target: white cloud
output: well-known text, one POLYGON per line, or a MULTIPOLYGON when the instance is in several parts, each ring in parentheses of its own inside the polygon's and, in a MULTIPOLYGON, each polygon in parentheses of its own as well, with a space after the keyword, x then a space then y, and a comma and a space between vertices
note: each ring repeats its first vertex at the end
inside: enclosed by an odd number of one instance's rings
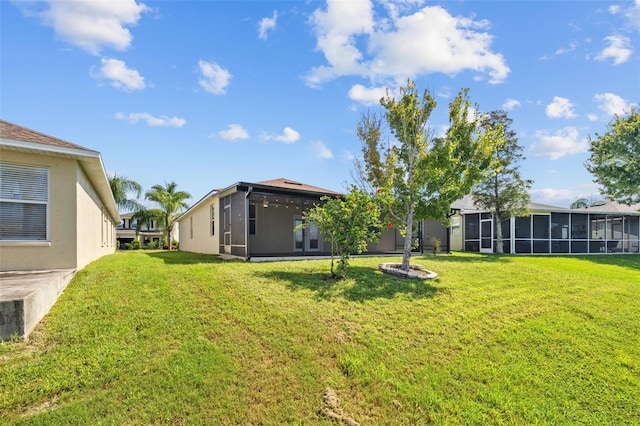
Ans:
POLYGON ((268 32, 276 29, 277 24, 277 20, 278 14, 275 10, 271 18, 266 17, 260 20, 258 27, 258 37, 263 40, 266 40, 268 36, 268 32))
POLYGON ((182 127, 186 124, 186 120, 181 118, 175 117, 170 118, 165 116, 156 117, 146 112, 140 113, 131 113, 127 115, 119 112, 115 114, 115 118, 119 120, 123 120, 127 121, 132 124, 136 124, 140 120, 146 121, 149 126, 154 127, 162 126, 169 127, 182 127))
POLYGON ((609 116, 619 115, 623 115, 631 110, 631 108, 634 104, 631 103, 619 96, 615 94, 611 93, 603 93, 594 95, 594 99, 599 105, 597 106, 609 116))
POLYGON ((343 152, 341 158, 346 161, 353 161, 355 157, 355 156, 351 151, 347 150, 343 150, 343 152))
POLYGON ((439 97, 447 99, 451 98, 451 88, 447 86, 444 86, 440 88, 436 94, 439 97))
POLYGON ((532 201, 539 203, 564 207, 569 207, 569 205, 579 199, 583 198, 590 200, 600 199, 599 188, 597 184, 591 183, 575 186, 574 187, 558 189, 556 188, 547 188, 535 189, 531 191, 531 195, 532 201))
POLYGON ((283 142, 287 144, 293 143, 297 141, 300 137, 299 133, 295 130, 289 127, 285 127, 282 135, 275 136, 274 139, 277 141, 283 142))
POLYGON ((273 140, 281 142, 288 144, 294 143, 300 139, 300 134, 295 130, 289 127, 284 127, 282 135, 275 135, 264 133, 260 136, 261 139, 266 140, 273 140))
POLYGON ((620 35, 614 35, 603 38, 610 45, 597 55, 596 55, 595 59, 599 61, 604 61, 609 58, 613 58, 613 64, 618 65, 626 62, 630 57, 632 52, 630 39, 628 37, 620 35))
POLYGON ((543 204, 563 207, 568 205, 574 201, 580 198, 575 191, 567 189, 545 188, 531 190, 531 195, 532 201, 543 204))
POLYGON ((629 7, 626 12, 625 15, 628 20, 631 27, 640 32, 640 0, 636 0, 634 4, 629 7))
POLYGON ((577 128, 573 127, 565 127, 564 129, 558 130, 553 134, 549 134, 547 131, 542 130, 536 131, 536 138, 540 141, 532 145, 531 150, 531 154, 535 157, 544 157, 556 160, 564 156, 587 151, 588 146, 588 142, 586 138, 580 136, 577 128))
POLYGON ((111 84, 113 87, 127 91, 141 90, 146 87, 144 79, 137 70, 133 69, 127 68, 125 62, 123 61, 111 58, 102 58, 99 72, 92 72, 92 76, 95 78, 103 78, 111 80, 111 84))
POLYGON ((356 84, 349 90, 348 94, 349 98, 353 100, 368 106, 380 105, 380 99, 386 95, 386 88, 382 87, 377 87, 367 88, 360 84, 356 84))
POLYGON ((550 118, 573 118, 577 117, 573 109, 574 105, 566 98, 556 96, 553 98, 553 102, 547 105, 546 110, 546 115, 550 118))
POLYGON ((373 8, 370 1, 352 1, 328 0, 326 10, 316 9, 311 20, 317 39, 317 48, 324 53, 327 64, 313 68, 306 77, 307 85, 316 86, 341 76, 352 75, 367 77, 374 81, 389 78, 399 81, 419 75, 439 72, 451 75, 467 70, 489 75, 489 82, 493 84, 504 81, 510 71, 502 55, 493 52, 490 47, 493 37, 484 31, 488 28, 488 21, 475 21, 471 18, 455 17, 439 6, 428 6, 410 15, 403 16, 386 2, 390 16, 374 19, 373 8))
POLYGON ((595 114, 589 113, 591 114, 587 114, 587 116, 588 120, 594 122, 592 121, 596 121, 598 120, 598 116, 595 114))
POLYGON ((199 60, 198 65, 199 72, 201 73, 201 77, 199 81, 200 86, 206 91, 213 94, 225 94, 228 86, 233 75, 227 70, 222 68, 215 62, 208 62, 203 60, 199 60))
POLYGON ((331 150, 322 142, 318 141, 314 143, 314 149, 315 155, 319 158, 325 159, 329 159, 333 158, 333 154, 331 150))
POLYGON ((513 110, 516 107, 521 106, 521 102, 515 99, 507 98, 504 103, 503 102, 502 108, 507 111, 513 110))
POLYGON ((613 15, 614 15, 620 12, 621 9, 619 5, 611 5, 608 9, 609 13, 613 15))
POLYGON ((570 52, 576 50, 576 48, 580 45, 576 42, 571 42, 568 48, 561 48, 556 50, 554 54, 557 56, 559 56, 570 52))
POLYGON ((126 50, 130 45, 133 37, 127 27, 135 25, 143 13, 152 10, 145 5, 134 0, 105 1, 85 0, 72 0, 64 1, 48 0, 44 2, 49 8, 36 10, 31 7, 41 4, 29 2, 18 3, 25 14, 38 17, 47 26, 51 27, 59 38, 92 54, 98 55, 102 48, 108 47, 121 51, 126 50))
POLYGON ((239 139, 249 139, 249 133, 239 124, 230 124, 227 130, 223 130, 217 133, 222 139, 228 140, 235 141, 239 139))

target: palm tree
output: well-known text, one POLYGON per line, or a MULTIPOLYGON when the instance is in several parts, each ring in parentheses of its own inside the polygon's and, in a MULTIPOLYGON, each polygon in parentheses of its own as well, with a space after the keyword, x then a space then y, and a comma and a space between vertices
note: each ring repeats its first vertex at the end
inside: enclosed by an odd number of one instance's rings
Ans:
POLYGON ((162 224, 167 234, 167 243, 170 251, 171 249, 171 236, 175 222, 176 214, 184 209, 189 208, 185 201, 191 197, 190 193, 183 191, 176 191, 177 185, 175 182, 165 183, 165 186, 159 185, 152 186, 150 190, 145 193, 145 198, 149 200, 154 201, 160 205, 163 215, 162 220, 162 224))
POLYGON ((164 212, 160 209, 148 209, 141 205, 134 213, 131 218, 132 224, 135 220, 136 224, 136 236, 138 236, 141 229, 146 225, 151 225, 152 221, 161 222, 164 220, 164 212))
POLYGON ((120 210, 131 211, 136 211, 140 208, 140 204, 135 200, 128 198, 129 193, 135 193, 137 198, 141 197, 142 188, 139 183, 124 176, 116 174, 114 174, 109 180, 110 187, 112 192, 117 206, 120 210))

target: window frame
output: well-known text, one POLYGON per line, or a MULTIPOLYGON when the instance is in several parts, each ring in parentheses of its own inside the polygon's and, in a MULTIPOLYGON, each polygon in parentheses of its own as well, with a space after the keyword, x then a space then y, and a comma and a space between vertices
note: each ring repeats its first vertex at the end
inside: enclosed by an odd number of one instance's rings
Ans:
MULTIPOLYGON (((44 183, 45 189, 40 188, 41 195, 44 195, 45 200, 16 198, 16 196, 11 198, 3 197, 3 192, 5 196, 8 191, 4 191, 0 186, 0 203, 18 204, 24 206, 44 206, 44 234, 43 238, 24 238, 24 234, 18 238, 3 238, 0 234, 0 244, 4 245, 8 244, 31 245, 50 245, 50 187, 50 168, 44 165, 22 164, 7 162, 0 162, 0 168, 14 168, 13 173, 17 174, 19 169, 25 170, 30 169, 32 173, 39 172, 44 172, 45 181, 44 183)), ((20 182, 29 182, 29 179, 21 179, 20 182)), ((17 194, 21 195, 23 192, 20 187, 17 194)), ((31 182, 36 181, 35 175, 31 182)), ((9 184, 15 183, 10 179, 9 184)), ((1 181, 6 183, 6 180, 1 181)))
POLYGON ((215 236, 215 203, 210 205, 210 236, 215 236))

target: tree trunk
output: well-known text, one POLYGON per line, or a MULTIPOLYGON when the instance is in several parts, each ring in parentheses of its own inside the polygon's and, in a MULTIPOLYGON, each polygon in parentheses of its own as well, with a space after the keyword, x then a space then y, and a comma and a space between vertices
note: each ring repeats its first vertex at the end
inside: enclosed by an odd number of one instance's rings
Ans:
POLYGON ((412 232, 413 224, 413 218, 414 214, 413 210, 413 206, 411 206, 408 213, 406 223, 406 232, 404 246, 403 257, 401 269, 405 271, 409 271, 410 260, 413 241, 413 236, 412 232))
POLYGON ((498 212, 495 213, 496 229, 496 237, 497 241, 496 248, 496 253, 498 254, 502 254, 504 253, 503 244, 503 240, 501 222, 501 214, 498 212))

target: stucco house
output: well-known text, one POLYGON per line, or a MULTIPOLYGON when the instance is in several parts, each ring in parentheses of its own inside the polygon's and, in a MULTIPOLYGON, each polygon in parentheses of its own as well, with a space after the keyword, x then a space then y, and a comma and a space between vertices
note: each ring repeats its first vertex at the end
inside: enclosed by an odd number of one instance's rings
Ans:
MULTIPOLYGON (((11 281, 11 291, 6 287, 0 287, 0 334, 8 331, 8 322, 27 307, 18 305, 29 297, 37 297, 43 286, 35 285, 28 291, 28 277, 38 274, 44 279, 43 271, 67 271, 63 279, 56 278, 55 288, 44 299, 29 302, 38 309, 35 323, 45 314, 74 273, 96 259, 114 252, 116 248, 116 226, 120 219, 99 152, 5 121, 0 119, 0 272, 1 286, 11 281)), ((22 324, 17 332, 25 336, 35 324, 31 319, 29 324, 22 324)))
MULTIPOLYGON (((116 237, 122 250, 124 244, 130 243, 134 240, 140 241, 142 247, 146 247, 152 243, 161 241, 166 236, 162 229, 158 225, 157 220, 151 220, 150 223, 145 224, 136 232, 137 223, 133 217, 134 213, 128 213, 119 214, 122 220, 120 224, 117 225, 116 232, 116 237)), ((175 226, 172 234, 172 238, 177 240, 178 230, 177 232, 178 226, 175 226)))
MULTIPOLYGON (((612 202, 608 202, 583 209, 569 209, 535 203, 529 203, 530 214, 523 217, 514 217, 501 221, 504 253, 521 254, 570 254, 639 253, 640 237, 640 205, 628 206, 612 202)), ((489 212, 475 205, 470 197, 466 197, 451 206, 456 213, 452 218, 451 231, 451 249, 459 251, 482 252, 493 253, 496 248, 496 223, 489 212)))
MULTIPOLYGON (((178 218, 180 233, 180 250, 192 252, 226 255, 246 259, 265 257, 282 257, 326 255, 330 253, 330 245, 316 227, 310 224, 294 232, 294 228, 303 223, 302 212, 321 202, 321 196, 337 196, 341 193, 283 178, 253 183, 238 182, 225 188, 212 190, 178 218)), ((368 245, 368 253, 398 253, 402 251, 403 237, 394 229, 387 229, 382 234, 378 243, 368 245)), ((447 237, 447 229, 438 222, 428 221, 419 225, 421 246, 416 249, 426 249, 431 237, 438 237, 444 242, 447 237)))

